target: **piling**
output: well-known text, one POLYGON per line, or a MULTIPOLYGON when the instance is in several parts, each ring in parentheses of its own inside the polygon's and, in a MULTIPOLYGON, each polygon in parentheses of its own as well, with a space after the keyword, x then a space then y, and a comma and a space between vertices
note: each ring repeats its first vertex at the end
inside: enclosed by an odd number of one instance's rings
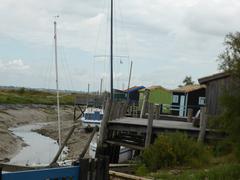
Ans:
POLYGON ((198 142, 204 142, 205 135, 206 133, 207 117, 206 112, 207 114, 206 109, 206 107, 201 107, 200 120, 200 129, 198 137, 198 142))
POLYGON ((148 122, 146 133, 145 146, 146 149, 151 143, 152 129, 153 124, 154 112, 154 106, 151 102, 149 105, 149 109, 148 122))

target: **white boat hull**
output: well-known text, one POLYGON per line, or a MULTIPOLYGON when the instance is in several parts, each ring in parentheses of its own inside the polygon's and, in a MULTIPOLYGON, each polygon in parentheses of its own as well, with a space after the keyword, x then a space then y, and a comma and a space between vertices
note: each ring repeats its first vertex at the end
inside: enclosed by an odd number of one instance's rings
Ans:
MULTIPOLYGON (((117 162, 121 163, 131 159, 132 157, 132 150, 128 148, 121 146, 119 154, 119 161, 117 162)), ((93 142, 90 143, 89 151, 89 155, 91 158, 95 158, 96 151, 97 147, 97 144, 93 142)))
POLYGON ((83 128, 86 128, 84 129, 89 128, 94 128, 96 126, 100 127, 101 123, 101 121, 92 121, 90 120, 86 121, 82 120, 82 124, 83 128))

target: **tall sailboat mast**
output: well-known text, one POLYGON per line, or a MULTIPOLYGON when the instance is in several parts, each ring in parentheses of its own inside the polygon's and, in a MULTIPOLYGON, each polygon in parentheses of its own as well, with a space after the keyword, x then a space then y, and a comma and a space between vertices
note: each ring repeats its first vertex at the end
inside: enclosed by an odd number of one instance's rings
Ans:
POLYGON ((113 0, 111 0, 111 16, 110 31, 110 89, 111 97, 112 101, 114 99, 113 88, 113 0))
POLYGON ((58 128, 58 135, 59 143, 59 147, 61 147, 61 126, 60 111, 59 93, 59 84, 58 71, 58 67, 57 52, 57 24, 55 20, 54 22, 54 36, 55 52, 55 64, 56 80, 56 86, 57 102, 57 112, 58 128))

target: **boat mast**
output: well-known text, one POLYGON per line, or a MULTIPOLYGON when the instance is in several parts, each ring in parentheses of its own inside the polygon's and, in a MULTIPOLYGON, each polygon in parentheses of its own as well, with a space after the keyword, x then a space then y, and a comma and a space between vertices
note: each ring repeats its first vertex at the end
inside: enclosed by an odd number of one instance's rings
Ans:
POLYGON ((110 30, 110 89, 111 97, 112 101, 114 99, 113 88, 113 0, 111 0, 111 20, 110 27, 111 25, 110 30))
POLYGON ((132 69, 133 61, 131 61, 130 68, 129 77, 128 84, 128 88, 127 99, 127 103, 129 100, 129 92, 131 80, 132 73, 132 69))
POLYGON ((57 113, 58 127, 58 131, 59 147, 61 147, 61 126, 60 111, 59 93, 59 87, 58 72, 58 67, 57 52, 57 24, 55 20, 54 23, 54 34, 55 50, 55 68, 56 72, 55 70, 56 74, 56 86, 57 102, 57 113))

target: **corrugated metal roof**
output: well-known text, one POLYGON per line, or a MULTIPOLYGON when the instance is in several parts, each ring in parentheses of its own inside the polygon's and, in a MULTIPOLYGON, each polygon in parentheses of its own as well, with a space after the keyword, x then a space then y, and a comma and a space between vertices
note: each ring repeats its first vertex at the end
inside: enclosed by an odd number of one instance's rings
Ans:
POLYGON ((131 94, 131 92, 140 90, 146 88, 143 86, 134 86, 128 89, 124 90, 124 92, 130 92, 131 94))
POLYGON ((198 85, 194 84, 196 85, 190 85, 179 87, 171 91, 176 92, 181 92, 186 93, 190 92, 204 88, 206 88, 206 86, 204 85, 198 85))

